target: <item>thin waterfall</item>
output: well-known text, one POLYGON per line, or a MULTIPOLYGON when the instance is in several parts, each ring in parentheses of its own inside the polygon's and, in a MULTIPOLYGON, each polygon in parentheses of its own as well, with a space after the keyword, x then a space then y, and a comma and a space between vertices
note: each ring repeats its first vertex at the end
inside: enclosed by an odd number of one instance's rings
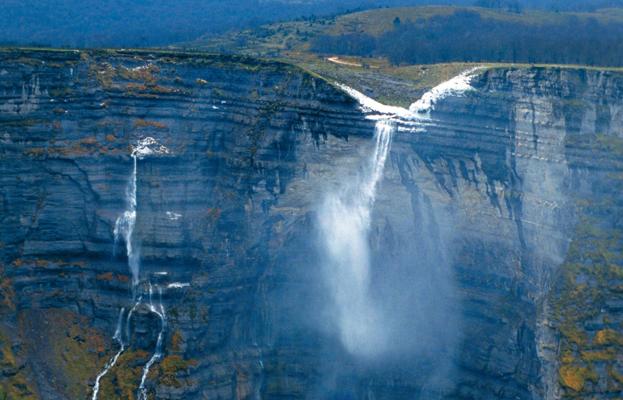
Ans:
POLYGON ((165 310, 162 303, 162 288, 157 285, 159 300, 157 307, 153 302, 153 288, 151 283, 149 283, 149 310, 160 318, 160 322, 161 324, 154 353, 146 364, 143 369, 141 380, 139 387, 137 396, 139 400, 147 400, 147 390, 145 386, 147 377, 151 368, 155 362, 159 361, 162 356, 162 344, 166 326, 166 317, 165 310))
MULTIPOLYGON (((132 153, 133 166, 131 174, 127 185, 125 194, 126 200, 126 209, 116 220, 114 230, 114 250, 122 237, 126 247, 126 253, 128 260, 128 265, 132 274, 132 298, 136 298, 136 289, 139 279, 139 261, 140 257, 134 243, 133 236, 136 222, 137 206, 137 177, 138 155, 135 149, 132 153)), ((101 379, 105 376, 116 363, 121 354, 125 351, 126 346, 123 340, 122 321, 125 308, 121 308, 116 330, 113 339, 118 343, 120 347, 118 351, 107 363, 102 371, 97 375, 94 386, 92 396, 92 400, 96 400, 99 393, 101 379)), ((127 326, 134 310, 138 303, 128 313, 126 324, 126 338, 130 338, 127 326)))
POLYGON ((123 333, 122 329, 123 319, 125 308, 121 308, 119 315, 115 332, 113 338, 119 345, 119 349, 117 353, 109 360, 102 371, 97 375, 93 389, 92 400, 96 400, 99 392, 100 386, 100 381, 116 363, 121 354, 125 351, 125 343, 123 339, 123 333))
POLYGON ((137 208, 137 172, 138 156, 135 150, 132 154, 133 164, 133 168, 126 190, 126 194, 127 208, 116 220, 114 231, 115 243, 119 242, 119 237, 123 237, 126 247, 126 252, 128 260, 128 264, 132 275, 132 282, 133 298, 135 295, 135 289, 139 281, 139 262, 140 256, 133 239, 133 235, 136 222, 137 208))
MULTIPOLYGON (((120 349, 108 362, 96 378, 93 390, 92 400, 96 400, 99 392, 101 379, 105 376, 116 363, 119 358, 129 345, 131 337, 130 330, 130 322, 135 311, 143 302, 143 296, 137 293, 140 281, 140 254, 134 237, 137 214, 137 202, 138 160, 147 156, 169 154, 169 150, 153 138, 147 137, 138 141, 137 145, 133 146, 131 155, 133 163, 132 170, 126 189, 126 209, 116 220, 114 230, 114 249, 122 237, 125 243, 129 269, 132 275, 132 300, 134 304, 128 313, 123 327, 123 316, 125 308, 121 309, 115 333, 113 339, 119 344, 120 349), (127 342, 124 339, 124 331, 127 342)), ((147 376, 152 365, 162 357, 162 347, 166 325, 166 316, 164 307, 162 303, 162 288, 158 285, 159 301, 157 308, 153 303, 151 282, 149 282, 149 302, 147 306, 150 312, 154 313, 161 319, 161 326, 158 336, 154 354, 147 363, 144 368, 139 390, 139 399, 146 399, 147 393, 145 387, 147 376)))
POLYGON ((133 306, 130 310, 127 316, 125 326, 125 330, 126 336, 129 342, 131 336, 130 331, 130 323, 132 316, 138 307, 142 302, 142 296, 139 296, 137 300, 135 302, 133 306))
POLYGON ((370 278, 370 260, 368 238, 371 221, 371 213, 375 202, 377 186, 382 177, 391 142, 394 125, 392 121, 385 119, 377 121, 374 136, 375 144, 373 152, 362 176, 336 193, 331 193, 327 196, 319 213, 319 225, 326 257, 325 268, 335 308, 339 333, 344 346, 352 353, 367 355, 382 350, 384 344, 381 316, 374 306, 369 294, 370 278))

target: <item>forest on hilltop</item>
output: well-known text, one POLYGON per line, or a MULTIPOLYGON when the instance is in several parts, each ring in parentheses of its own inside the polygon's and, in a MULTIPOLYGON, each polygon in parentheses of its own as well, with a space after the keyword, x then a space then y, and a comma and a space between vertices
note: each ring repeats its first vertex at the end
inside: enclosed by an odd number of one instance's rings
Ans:
POLYGON ((317 18, 382 7, 416 6, 436 4, 462 6, 478 5, 485 7, 519 12, 531 9, 562 11, 590 11, 601 8, 623 6, 623 0, 406 0, 209 0, 178 0, 174 1, 156 0, 3 0, 0 4, 0 45, 28 45, 66 47, 140 47, 163 46, 196 39, 202 36, 217 36, 232 30, 257 27, 264 24, 301 18, 317 18))
POLYGON ((492 18, 474 9, 458 9, 453 13, 436 15, 429 18, 419 18, 415 20, 402 19, 397 11, 392 28, 380 35, 373 35, 364 31, 320 35, 313 39, 311 50, 318 53, 373 57, 387 57, 394 65, 409 64, 426 64, 458 61, 471 62, 492 62, 574 64, 609 66, 623 66, 623 19, 606 17, 599 14, 554 14, 547 16, 540 14, 522 14, 512 18, 492 18))

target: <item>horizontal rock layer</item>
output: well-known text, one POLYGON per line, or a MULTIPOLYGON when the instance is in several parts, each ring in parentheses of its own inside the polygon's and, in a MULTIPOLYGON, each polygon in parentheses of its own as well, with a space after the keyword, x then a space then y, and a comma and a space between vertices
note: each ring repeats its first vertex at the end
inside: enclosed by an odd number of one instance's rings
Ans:
MULTIPOLYGON (((13 51, 0 53, 0 201, 2 264, 2 390, 25 397, 55 399, 88 397, 97 374, 117 349, 112 338, 120 311, 132 308, 131 279, 123 241, 114 242, 115 220, 127 209, 126 192, 132 168, 131 151, 140 139, 153 138, 167 150, 137 160, 137 216, 135 236, 141 262, 140 294, 148 295, 148 283, 163 289, 162 300, 167 316, 163 357, 148 376, 148 391, 157 398, 181 399, 202 398, 343 398, 384 399, 445 397, 470 399, 559 397, 583 392, 606 398, 619 388, 617 358, 585 361, 580 345, 569 346, 567 287, 559 285, 572 259, 587 205, 604 198, 614 199, 593 217, 599 227, 606 222, 620 228, 607 214, 616 215, 616 179, 622 170, 623 76, 609 72, 557 69, 499 69, 482 72, 472 81, 475 90, 443 99, 417 131, 396 131, 373 213, 371 227, 372 293, 396 319, 386 331, 396 346, 390 356, 369 360, 350 355, 341 345, 331 323, 318 243, 317 212, 325 196, 355 177, 371 155, 374 129, 353 100, 323 80, 288 65, 245 58, 149 52, 13 51), (578 353, 571 361, 564 349, 578 353)), ((160 321, 142 305, 129 325, 131 346, 102 382, 101 398, 134 398, 142 368, 153 351, 160 321)), ((571 320, 592 344, 599 331, 620 329, 621 309, 614 284, 594 287, 608 292, 608 314, 593 331, 584 317, 571 320)), ((620 269, 620 252, 608 264, 620 269)))

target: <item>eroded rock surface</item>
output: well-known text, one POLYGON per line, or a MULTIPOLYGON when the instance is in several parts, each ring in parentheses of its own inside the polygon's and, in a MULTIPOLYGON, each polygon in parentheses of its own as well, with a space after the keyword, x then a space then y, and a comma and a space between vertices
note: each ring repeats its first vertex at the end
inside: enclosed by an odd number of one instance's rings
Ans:
MULTIPOLYGON (((0 334, 2 391, 14 397, 52 399, 87 398, 97 374, 117 349, 113 337, 121 308, 132 308, 131 278, 123 242, 114 243, 115 220, 126 210, 126 189, 132 168, 132 151, 146 137, 153 149, 137 161, 137 207, 135 235, 141 262, 139 293, 146 293, 149 280, 163 288, 163 305, 168 315, 163 357, 148 374, 149 395, 165 399, 322 398, 398 399, 405 398, 521 399, 584 396, 611 398, 622 390, 621 194, 623 159, 623 75, 607 72, 534 68, 486 70, 473 79, 474 91, 442 100, 418 131, 396 131, 374 208, 370 239, 374 295, 395 317, 388 331, 396 346, 385 359, 363 360, 344 351, 326 315, 326 286, 319 273, 317 209, 327 191, 357 174, 370 151, 374 126, 349 96, 324 81, 288 65, 245 58, 142 52, 11 51, 0 53, 0 241, 2 269, 0 334)), ((142 368, 154 349, 159 323, 146 307, 138 307, 129 327, 132 344, 102 381, 101 398, 135 398, 142 368)))

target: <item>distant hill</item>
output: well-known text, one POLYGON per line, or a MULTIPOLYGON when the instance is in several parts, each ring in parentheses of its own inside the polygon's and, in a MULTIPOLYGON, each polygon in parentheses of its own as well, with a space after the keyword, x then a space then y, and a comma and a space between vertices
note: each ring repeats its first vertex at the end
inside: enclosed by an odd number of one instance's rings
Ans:
MULTIPOLYGON (((430 0, 217 0, 38 0, 1 0, 0 5, 0 44, 14 44, 18 45, 35 44, 49 46, 90 47, 137 47, 160 46, 194 39, 202 35, 221 34, 230 30, 257 26, 270 22, 314 15, 323 16, 371 7, 422 4, 432 3, 430 0)), ((456 4, 467 4, 472 0, 451 0, 456 4)))
POLYGON ((323 33, 313 38, 310 49, 316 53, 382 57, 386 57, 394 64, 423 64, 445 62, 492 62, 574 64, 608 66, 623 66, 623 13, 620 9, 591 13, 577 13, 531 12, 513 13, 474 8, 426 7, 376 10, 358 13, 343 17, 323 33))
POLYGON ((211 37, 235 30, 255 27, 268 23, 299 18, 322 17, 341 14, 349 11, 385 7, 410 6, 434 4, 471 5, 476 3, 498 9, 524 9, 537 8, 549 10, 593 10, 606 7, 623 6, 623 0, 432 0, 174 0, 1 0, 0 5, 0 44, 82 47, 138 47, 161 46, 179 42, 194 40, 200 36, 211 37))
POLYGON ((466 7, 431 6, 427 7, 385 8, 353 13, 333 18, 273 24, 253 30, 234 32, 218 39, 206 38, 192 42, 187 46, 216 51, 228 51, 267 56, 289 56, 299 52, 328 56, 332 55, 383 58, 395 65, 458 62, 479 62, 573 64, 601 66, 623 66, 623 9, 610 9, 589 13, 577 13, 534 11, 512 12, 486 8, 466 7))

